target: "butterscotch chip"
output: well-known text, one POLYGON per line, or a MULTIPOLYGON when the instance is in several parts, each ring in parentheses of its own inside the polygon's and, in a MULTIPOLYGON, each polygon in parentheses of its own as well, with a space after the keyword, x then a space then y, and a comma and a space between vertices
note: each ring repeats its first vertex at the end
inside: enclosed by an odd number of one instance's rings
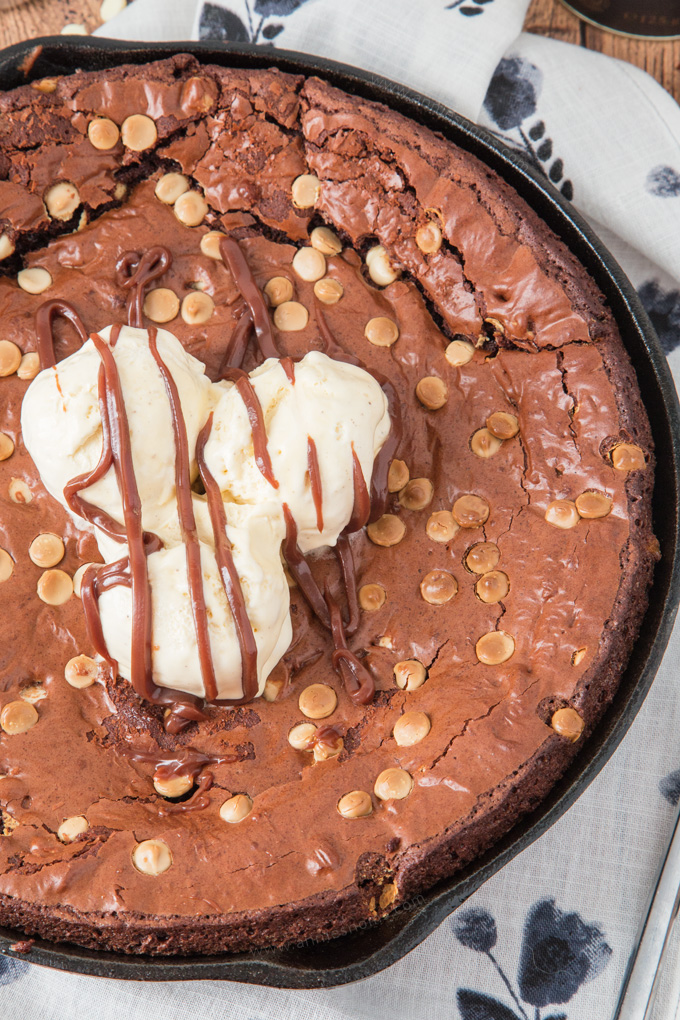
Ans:
POLYGON ((55 92, 57 88, 58 80, 57 78, 46 78, 36 81, 30 83, 32 88, 45 94, 51 94, 55 92))
POLYGON ((414 478, 409 481, 399 493, 399 502, 405 509, 417 511, 425 508, 431 503, 434 493, 434 488, 432 482, 427 478, 414 478))
POLYGON ((450 365, 454 367, 461 367, 471 361, 473 357, 475 349, 474 345, 466 341, 458 340, 454 340, 446 347, 445 356, 450 365))
POLYGON ((400 716, 393 728, 393 735, 396 742, 399 746, 411 746, 419 742, 427 736, 431 727, 430 719, 426 713, 419 711, 409 711, 400 716))
POLYGON ((64 675, 66 680, 69 685, 77 689, 84 689, 92 685, 98 677, 99 673, 99 666, 95 660, 86 655, 82 654, 70 659, 66 664, 64 671, 64 675))
POLYGON ((6 460, 14 453, 14 443, 10 436, 4 433, 0 433, 0 461, 6 460))
POLYGON ((487 604, 494 604, 500 601, 506 597, 509 591, 509 580, 505 572, 493 570, 482 575, 476 583, 475 590, 478 597, 481 601, 487 604))
POLYGON ((338 735, 322 740, 318 740, 314 743, 313 750, 314 761, 322 762, 338 756, 344 748, 344 741, 342 737, 338 735))
POLYGON ((190 183, 188 179, 185 175, 174 172, 169 172, 160 177, 155 188, 155 195, 162 203, 173 206, 179 197, 189 191, 190 183))
POLYGON ((45 193, 44 202, 50 217, 61 221, 70 220, 80 204, 80 198, 78 190, 74 184, 67 181, 61 181, 54 185, 45 193))
POLYGON ((0 377, 6 377, 15 373, 20 366, 22 355, 20 348, 12 342, 7 340, 0 340, 0 377))
POLYGON ((23 355, 17 372, 17 376, 24 381, 30 381, 36 377, 40 370, 40 362, 39 355, 33 351, 23 355))
POLYGON ((436 511, 429 516, 426 526, 426 533, 431 540, 442 543, 446 543, 452 540, 460 529, 460 527, 453 517, 453 514, 449 511, 436 511))
POLYGON ((571 662, 572 666, 578 666, 583 660, 587 652, 587 648, 585 646, 574 651, 571 657, 571 662))
POLYGON ((263 689, 262 696, 266 702, 272 703, 277 700, 283 688, 283 680, 268 678, 263 689))
POLYGON ((77 597, 81 598, 81 592, 83 579, 86 572, 91 566, 96 568, 102 565, 100 563, 86 562, 81 565, 76 571, 73 577, 73 581, 74 593, 77 597))
POLYGON ((290 730, 288 736, 288 741, 291 746, 297 750, 306 751, 312 749, 313 743, 316 733, 317 727, 312 723, 299 723, 290 730))
POLYGON ((578 523, 580 519, 579 512, 574 502, 567 500, 557 500, 550 503, 545 512, 545 520, 554 527, 566 530, 575 527, 578 523))
POLYGON ((36 724, 39 718, 38 713, 33 705, 23 700, 16 700, 5 705, 0 714, 0 727, 7 735, 18 735, 26 732, 36 724))
POLYGON ((496 566, 500 558, 500 551, 495 543, 483 542, 471 546, 466 553, 465 562, 466 567, 473 573, 482 574, 492 571, 496 566))
POLYGON ((391 461, 388 473, 388 491, 392 493, 400 491, 406 485, 409 480, 410 474, 409 470, 405 462, 398 459, 391 461))
POLYGON ((454 576, 445 570, 436 569, 427 573, 420 584, 420 591, 423 599, 431 605, 443 605, 452 599, 458 591, 458 585, 454 576))
POLYGON ((393 670, 396 684, 401 689, 412 691, 417 689, 424 684, 427 677, 426 669, 422 662, 416 659, 410 659, 401 661, 396 663, 393 670))
POLYGON ((446 404, 448 397, 448 391, 446 385, 440 378, 433 376, 426 376, 419 381, 416 387, 416 395, 421 404, 429 410, 438 410, 446 404))
POLYGON ((294 295, 294 288, 292 282, 286 277, 279 276, 271 278, 264 287, 264 293, 267 298, 270 305, 275 308, 284 303, 291 301, 294 295))
POLYGON ((611 497, 601 492, 591 490, 587 490, 576 498, 575 504, 579 514, 582 518, 591 519, 597 519, 607 516, 611 511, 613 502, 611 497))
POLYGON ((317 281, 314 286, 314 294, 321 303, 328 305, 334 305, 341 299, 344 293, 344 288, 340 281, 325 276, 323 279, 317 281))
POLYGON ((377 797, 383 801, 404 799, 411 793, 414 784, 411 775, 406 771, 400 768, 388 768, 379 774, 375 782, 374 791, 377 797))
POLYGON ((298 331, 304 329, 307 325, 309 317, 306 307, 300 303, 295 301, 286 301, 276 307, 274 313, 274 323, 279 330, 286 332, 298 331))
POLYGON ((11 478, 8 491, 10 500, 17 504, 28 504, 33 500, 33 495, 28 485, 23 479, 15 478, 11 478))
POLYGON ((301 279, 307 282, 316 282, 326 275, 327 267, 324 255, 314 247, 303 247, 297 251, 292 261, 292 265, 295 272, 301 279))
POLYGON ((488 502, 482 497, 469 493, 461 496, 453 503, 452 513, 455 519, 462 528, 471 529, 481 527, 489 517, 490 509, 488 502))
POLYGON ((214 310, 214 302, 212 298, 209 294, 199 291, 194 291, 184 297, 181 306, 181 317, 187 324, 194 325, 202 324, 206 322, 212 317, 214 310))
POLYGON ((134 151, 143 151, 152 147, 156 143, 158 136, 156 124, 150 117, 140 114, 135 114, 126 118, 121 125, 121 135, 123 143, 126 147, 134 151))
POLYGON ((0 548, 0 582, 5 582, 11 577, 14 569, 14 561, 9 553, 4 549, 0 548))
POLYGON ((136 870, 143 874, 155 877, 163 873, 169 869, 173 862, 171 851, 164 841, 157 839, 149 839, 138 843, 132 853, 132 862, 136 870))
POLYGON ((366 530, 369 538, 375 544, 384 547, 390 547, 400 543, 405 534, 406 529, 404 524, 396 515, 389 514, 385 514, 376 521, 368 525, 366 530))
POLYGON ((1 261, 11 256, 15 250, 15 244, 8 234, 2 233, 0 236, 0 261, 1 261))
POLYGON ((32 541, 29 547, 29 556, 33 563, 38 566, 44 568, 54 567, 60 562, 64 555, 65 551, 64 543, 60 537, 51 533, 41 533, 32 541))
POLYGON ((188 775, 178 775, 167 777, 160 776, 155 774, 153 778, 153 784, 156 791, 159 795, 169 798, 177 798, 187 793, 194 785, 193 779, 188 775))
POLYGON ((337 809, 343 818, 350 819, 362 818, 371 815, 373 808, 370 794, 362 790, 357 790, 348 793, 341 797, 337 804, 337 809))
POLYGON ((219 811, 220 817, 223 821, 232 824, 240 822, 246 818, 252 810, 253 802, 251 798, 245 794, 236 794, 224 802, 221 806, 219 811))
POLYGON ((645 468, 646 464, 644 453, 637 445, 628 443, 621 443, 613 448, 611 452, 611 459, 613 467, 617 470, 628 472, 645 468))
POLYGON ((390 318, 383 316, 371 318, 367 323, 364 330, 364 334, 371 344, 381 347, 389 347, 393 345, 399 337, 399 329, 396 323, 390 318))
POLYGON ((495 436, 502 440, 507 440, 513 438, 519 431, 519 423, 516 416, 507 412, 494 412, 487 418, 486 423, 487 429, 495 436))
POLYGON ((442 242, 442 234, 438 225, 431 221, 417 229, 415 239, 418 248, 425 254, 432 254, 437 252, 441 248, 442 242))
POLYGON ((390 262, 389 258, 385 249, 382 245, 376 245, 366 252, 365 260, 369 275, 372 281, 380 286, 387 286, 395 281, 399 275, 399 271, 394 268, 390 262))
POLYGON ((221 232, 212 230, 203 235, 200 242, 200 249, 203 254, 215 260, 222 260, 222 256, 220 252, 219 246, 222 240, 226 235, 221 232))
POLYGON ((208 211, 208 205, 203 196, 198 191, 187 191, 179 196, 174 203, 173 208, 175 215, 180 222, 189 227, 199 226, 202 223, 208 211))
POLYGON ((315 683, 304 689, 299 696, 299 707, 302 714, 311 719, 317 719, 326 718, 334 712, 337 706, 337 695, 333 688, 325 684, 315 683))
POLYGON ((114 198, 116 201, 120 201, 124 198, 128 191, 127 185, 124 182, 120 181, 115 184, 114 190, 114 198))
POLYGON ((473 434, 470 440, 470 450, 477 456, 483 459, 487 459, 497 454, 503 445, 503 441, 493 434, 487 427, 478 430, 473 434))
POLYGON ((119 139, 120 133, 118 126, 110 119, 105 117, 97 117, 89 122, 87 133, 90 142, 97 150, 110 150, 116 145, 119 139))
POLYGON ((180 309, 180 301, 174 291, 168 288, 156 288, 149 291, 145 298, 143 308, 144 314, 154 322, 163 323, 173 320, 177 315, 180 309))
POLYGON ((90 826, 85 816, 79 816, 73 816, 66 819, 62 822, 57 831, 57 835, 60 841, 67 844, 72 842, 80 835, 86 832, 90 826))
POLYGON ((57 606, 66 603, 73 593, 73 582, 71 576, 64 571, 59 569, 45 570, 37 582, 38 597, 48 605, 57 606))
POLYGON ((484 664, 497 665, 509 660, 515 651, 515 643, 512 636, 503 631, 493 631, 484 635, 477 641, 475 649, 478 660, 484 664))
POLYGON ((29 294, 36 295, 45 291, 52 283, 52 276, 44 267, 31 267, 20 271, 17 275, 17 281, 22 290, 29 294))
POLYGON ((312 174, 304 174, 299 176, 292 182, 291 189, 291 195, 293 204, 296 208, 303 209, 312 208, 318 200, 321 190, 321 183, 318 177, 312 174))
POLYGON ((580 715, 571 707, 566 707, 556 711, 552 716, 551 721, 551 725, 556 733, 572 742, 576 742, 580 737, 584 729, 584 721, 580 715))
POLYGON ((41 682, 36 682, 21 689, 20 695, 21 699, 33 705, 37 704, 47 697, 47 692, 44 686, 41 682))
POLYGON ((336 233, 327 227, 319 226, 312 230, 310 237, 310 241, 312 246, 325 256, 331 256, 339 254, 342 250, 342 244, 336 233))
POLYGON ((358 596, 359 604, 364 611, 375 611, 380 609, 385 604, 386 598, 386 594, 385 589, 379 584, 375 583, 371 583, 362 586, 358 592, 358 596))

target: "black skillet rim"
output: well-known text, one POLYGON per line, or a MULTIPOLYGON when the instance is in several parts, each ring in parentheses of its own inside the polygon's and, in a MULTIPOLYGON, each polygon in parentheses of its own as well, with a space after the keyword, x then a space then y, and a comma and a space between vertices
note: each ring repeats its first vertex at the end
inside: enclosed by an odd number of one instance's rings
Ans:
POLYGON ((580 215, 528 161, 487 132, 434 101, 380 76, 319 57, 256 46, 188 42, 143 43, 94 38, 48 37, 25 41, 0 52, 0 89, 8 89, 48 75, 102 69, 125 63, 142 63, 184 52, 193 54, 199 61, 249 68, 275 67, 292 74, 319 75, 343 90, 383 103, 436 131, 477 156, 514 187, 576 255, 608 299, 637 372, 644 401, 650 417, 658 461, 654 501, 654 526, 662 551, 641 630, 616 697, 583 750, 545 800, 481 858, 378 923, 327 942, 211 957, 135 957, 36 940, 28 957, 11 948, 26 936, 0 928, 0 954, 64 971, 129 980, 183 980, 222 979, 278 987, 312 988, 331 987, 368 977, 398 961, 425 938, 453 910, 502 867, 546 831, 571 806, 607 762, 632 723, 647 694, 670 636, 680 596, 680 410, 673 379, 655 332, 625 274, 580 215))

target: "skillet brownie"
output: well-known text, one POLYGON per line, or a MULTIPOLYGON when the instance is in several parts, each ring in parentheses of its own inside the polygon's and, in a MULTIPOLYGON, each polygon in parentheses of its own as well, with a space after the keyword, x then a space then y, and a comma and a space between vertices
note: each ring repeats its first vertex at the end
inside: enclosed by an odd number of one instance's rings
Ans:
POLYGON ((547 795, 612 699, 643 616, 658 546, 649 525, 654 451, 635 375, 605 300, 580 264, 506 183, 473 157, 408 119, 311 78, 202 65, 182 54, 161 62, 36 81, 0 97, 0 498, 1 502, 0 923, 32 935, 129 953, 215 953, 337 935, 385 914, 474 859, 547 795))

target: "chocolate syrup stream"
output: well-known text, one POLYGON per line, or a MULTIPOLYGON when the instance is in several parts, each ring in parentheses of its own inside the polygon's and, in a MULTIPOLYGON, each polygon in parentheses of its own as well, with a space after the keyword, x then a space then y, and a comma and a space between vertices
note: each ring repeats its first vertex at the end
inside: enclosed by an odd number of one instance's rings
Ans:
POLYGON ((348 523, 344 530, 343 534, 351 534, 362 529, 369 519, 371 506, 371 501, 360 462, 352 443, 353 475, 353 484, 354 498, 352 514, 348 523))
POLYGON ((88 335, 84 325, 76 309, 66 301, 59 299, 55 299, 43 303, 37 310, 35 319, 36 341, 41 368, 45 369, 57 365, 54 347, 53 321, 59 315, 68 320, 74 327, 81 341, 81 345, 87 342, 88 335))
POLYGON ((308 435, 307 452, 308 466, 312 496, 316 512, 317 526, 318 531, 322 533, 324 529, 323 508, 323 499, 322 484, 317 451, 314 439, 308 435))
POLYGON ((352 551, 348 536, 343 534, 338 539, 335 549, 336 556, 340 564, 349 614, 348 622, 344 626, 345 636, 352 636, 358 628, 360 621, 360 612, 358 600, 357 585, 352 551))
POLYGON ((372 676, 354 653, 349 650, 346 643, 345 632, 341 613, 337 604, 327 590, 325 596, 329 613, 335 650, 332 657, 333 666, 339 672, 344 684, 346 691, 353 703, 364 705, 372 702, 375 692, 375 684, 372 676))
POLYGON ((165 273, 172 263, 172 256, 169 250, 163 246, 155 246, 141 256, 135 252, 127 252, 118 261, 116 265, 119 287, 131 291, 127 304, 128 325, 135 328, 143 328, 143 314, 144 292, 148 284, 158 279, 165 273))
POLYGON ((224 378, 223 373, 226 368, 241 368, 253 329, 253 320, 249 308, 245 307, 234 329, 219 372, 219 378, 224 378))
POLYGON ((235 383, 246 409, 252 433, 255 460, 262 475, 274 488, 278 488, 279 484, 274 475, 267 444, 267 434, 261 405, 251 381, 247 374, 241 368, 224 368, 222 378, 235 383))
POLYGON ((191 486, 191 469, 186 426, 178 390, 175 381, 159 353, 157 343, 157 329, 152 327, 149 331, 149 348, 162 376, 170 405, 175 445, 175 479, 178 513, 182 538, 185 548, 188 584, 201 671, 206 700, 214 700, 217 696, 217 684, 211 648, 202 572, 201 555, 193 506, 191 486))
POLYGON ((123 745, 116 747, 116 751, 134 762, 152 763, 155 767, 154 779, 166 780, 182 776, 189 776, 195 784, 198 780, 198 786, 191 798, 185 801, 164 803, 158 808, 159 817, 163 817, 171 814, 204 809, 209 806, 210 800, 205 795, 212 785, 214 777, 211 771, 202 771, 210 766, 221 764, 230 764, 240 760, 236 754, 216 755, 207 755, 191 747, 185 747, 173 752, 153 751, 146 751, 132 747, 128 749, 123 745))
POLYGON ((290 572, 303 594, 311 609, 325 627, 330 630, 330 619, 324 599, 307 561, 297 545, 297 527, 292 513, 285 501, 282 505, 286 530, 285 538, 283 544, 283 554, 290 572))
POLYGON ((282 357, 280 363, 283 370, 292 386, 295 386, 295 365, 292 358, 288 356, 282 357))
POLYGON ((279 354, 273 339, 268 309, 261 291, 257 285, 241 248, 234 239, 226 237, 221 240, 219 248, 223 261, 228 268, 241 295, 250 308, 258 345, 264 358, 278 358, 279 354))
POLYGON ((257 648, 238 574, 234 564, 231 546, 226 530, 227 525, 226 514, 219 486, 207 467, 205 459, 205 449, 212 427, 213 415, 212 411, 205 425, 199 434, 196 446, 196 457, 200 474, 205 490, 212 526, 215 545, 215 554, 223 585, 235 625, 241 654, 243 695, 241 699, 224 700, 219 703, 240 704, 252 700, 258 693, 257 658, 257 648))

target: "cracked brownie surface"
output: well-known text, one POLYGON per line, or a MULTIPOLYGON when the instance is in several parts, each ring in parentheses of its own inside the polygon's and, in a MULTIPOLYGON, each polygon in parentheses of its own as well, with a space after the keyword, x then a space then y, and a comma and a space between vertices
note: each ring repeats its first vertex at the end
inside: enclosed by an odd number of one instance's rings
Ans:
MULTIPOLYGON (((93 654, 78 596, 52 606, 36 594, 44 571, 28 554, 37 535, 59 535, 66 548, 58 567, 71 576, 99 553, 46 490, 22 443, 19 421, 22 397, 36 366, 29 358, 17 374, 9 347, 0 352, 0 482, 3 597, 0 686, 0 922, 44 937, 127 952, 211 953, 334 935, 384 913, 472 860, 547 794, 612 698, 641 621, 657 550, 650 524, 653 455, 650 431, 632 367, 601 293, 569 252, 505 183, 470 155, 399 115, 312 79, 208 66, 182 55, 168 61, 40 81, 0 97, 0 304, 4 340, 25 356, 36 350, 35 313, 46 299, 69 301, 91 332, 126 320, 126 293, 116 280, 120 257, 164 245, 173 263, 157 284, 177 297, 160 299, 165 324, 216 380, 243 309, 238 287, 207 235, 216 230, 238 241, 259 287, 269 294, 276 345, 293 359, 334 342, 389 379, 398 394, 404 430, 391 471, 389 515, 352 537, 362 620, 349 645, 374 677, 377 695, 367 707, 351 702, 333 668, 331 643, 296 587, 291 589, 293 642, 260 698, 242 707, 208 707, 207 718, 174 735, 164 730, 163 712, 102 666, 96 683, 77 688, 64 679, 72 657, 93 654), (213 784, 197 810, 173 810, 182 803, 156 792, 153 766, 129 748, 174 757, 191 748, 212 759, 213 784), (319 282, 302 278, 292 260, 319 226, 333 229, 338 245, 326 234, 325 274, 319 282), (343 739, 340 754, 300 749, 288 737, 298 725, 332 726, 343 739), (144 840, 162 840, 173 862, 161 875, 142 874, 132 863, 135 847, 144 840), (310 684, 334 688, 338 705, 327 719, 311 719, 299 707, 310 684), (219 808, 236 793, 250 797, 253 809, 235 825, 225 821, 219 808), (278 303, 270 282, 280 277, 307 315, 278 303), (214 306, 203 321, 184 309, 195 294, 209 295, 214 306), (172 204, 170 173, 183 175, 191 200, 172 204)), ((336 559, 328 549, 309 560, 321 585, 343 600, 336 559)), ((81 344, 67 322, 54 324, 58 360, 81 344)), ((243 367, 258 363, 251 345, 243 367)))

